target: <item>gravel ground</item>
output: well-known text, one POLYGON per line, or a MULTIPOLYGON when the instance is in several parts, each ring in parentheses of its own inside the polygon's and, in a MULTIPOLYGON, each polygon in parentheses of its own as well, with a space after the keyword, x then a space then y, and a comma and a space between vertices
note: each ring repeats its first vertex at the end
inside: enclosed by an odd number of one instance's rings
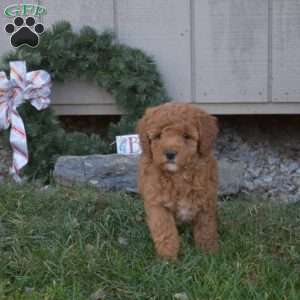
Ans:
POLYGON ((241 192, 257 194, 264 197, 282 201, 293 202, 300 201, 300 117, 259 117, 255 118, 239 117, 234 119, 222 118, 220 122, 221 131, 216 146, 216 153, 218 158, 225 157, 230 161, 239 162, 245 165, 246 169, 242 183, 241 192))

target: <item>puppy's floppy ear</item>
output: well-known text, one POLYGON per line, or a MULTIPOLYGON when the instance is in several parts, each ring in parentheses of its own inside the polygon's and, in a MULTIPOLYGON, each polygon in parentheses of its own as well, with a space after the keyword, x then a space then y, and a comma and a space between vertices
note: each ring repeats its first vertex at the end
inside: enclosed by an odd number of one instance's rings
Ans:
POLYGON ((199 129, 198 127, 200 138, 199 136, 199 140, 198 151, 201 156, 205 156, 208 155, 211 150, 212 150, 213 144, 218 134, 218 131, 217 118, 206 113, 201 113, 199 119, 199 129))
POLYGON ((151 109, 148 108, 145 113, 143 117, 138 121, 136 130, 139 136, 140 144, 142 149, 143 155, 150 159, 152 159, 152 154, 150 145, 150 141, 147 130, 147 122, 151 109))

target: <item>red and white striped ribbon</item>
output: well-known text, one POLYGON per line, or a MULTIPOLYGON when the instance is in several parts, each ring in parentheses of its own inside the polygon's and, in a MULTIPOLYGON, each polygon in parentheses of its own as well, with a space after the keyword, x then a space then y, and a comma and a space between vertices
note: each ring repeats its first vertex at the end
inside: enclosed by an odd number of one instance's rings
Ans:
POLYGON ((26 68, 26 63, 23 61, 16 61, 14 62, 10 62, 10 78, 9 80, 4 72, 0 72, 0 129, 7 129, 11 126, 10 135, 10 142, 13 153, 13 160, 10 172, 16 181, 21 181, 19 174, 20 170, 27 164, 29 160, 26 133, 23 121, 17 110, 20 105, 27 101, 29 101, 38 111, 46 108, 50 105, 51 81, 50 75, 46 71, 40 70, 27 73, 26 68))

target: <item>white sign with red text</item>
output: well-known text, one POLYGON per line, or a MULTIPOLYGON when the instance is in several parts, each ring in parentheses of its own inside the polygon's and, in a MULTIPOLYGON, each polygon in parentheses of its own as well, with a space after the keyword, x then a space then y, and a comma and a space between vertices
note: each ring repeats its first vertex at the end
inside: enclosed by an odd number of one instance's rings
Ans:
POLYGON ((116 136, 117 153, 119 154, 128 155, 134 155, 141 154, 142 151, 140 145, 139 140, 139 136, 135 134, 134 135, 130 135, 116 136))

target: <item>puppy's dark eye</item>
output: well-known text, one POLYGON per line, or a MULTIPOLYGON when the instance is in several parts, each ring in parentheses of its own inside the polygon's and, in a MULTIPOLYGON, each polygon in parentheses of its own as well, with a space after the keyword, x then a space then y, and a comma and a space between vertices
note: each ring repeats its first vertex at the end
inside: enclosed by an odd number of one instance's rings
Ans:
POLYGON ((189 134, 185 133, 184 133, 183 137, 185 137, 183 138, 187 140, 191 139, 191 136, 189 134))

